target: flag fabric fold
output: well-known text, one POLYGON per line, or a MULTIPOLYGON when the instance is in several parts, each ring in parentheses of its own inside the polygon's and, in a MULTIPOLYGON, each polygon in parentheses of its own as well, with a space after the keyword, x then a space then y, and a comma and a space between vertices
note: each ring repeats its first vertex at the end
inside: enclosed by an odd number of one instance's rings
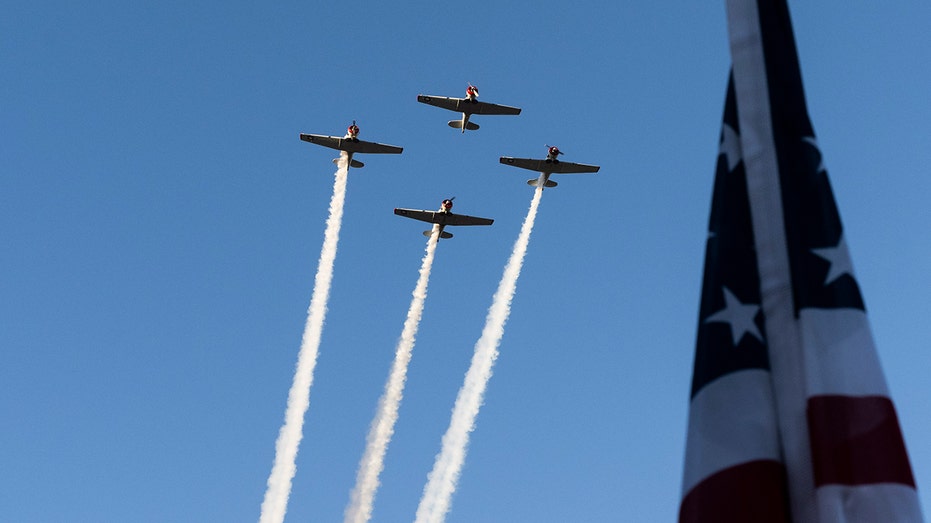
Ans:
POLYGON ((827 173, 807 111, 789 13, 785 0, 726 0, 732 67, 725 104, 709 226, 691 395, 680 522, 782 522, 922 521, 915 483, 893 403, 881 369, 827 173))

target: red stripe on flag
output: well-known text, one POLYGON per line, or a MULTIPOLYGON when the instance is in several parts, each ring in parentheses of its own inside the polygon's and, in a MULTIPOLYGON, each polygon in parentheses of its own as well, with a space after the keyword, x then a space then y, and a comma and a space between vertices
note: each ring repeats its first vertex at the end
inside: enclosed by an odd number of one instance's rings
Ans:
POLYGON ((769 460, 757 460, 724 469, 706 478, 692 489, 683 499, 680 508, 679 523, 734 523, 745 522, 766 523, 785 523, 789 521, 787 502, 785 466, 781 463, 769 460))
POLYGON ((893 403, 889 398, 880 396, 857 397, 834 395, 812 396, 808 399, 807 412, 815 486, 832 484, 849 485, 864 485, 880 483, 897 483, 915 487, 915 483, 893 403))

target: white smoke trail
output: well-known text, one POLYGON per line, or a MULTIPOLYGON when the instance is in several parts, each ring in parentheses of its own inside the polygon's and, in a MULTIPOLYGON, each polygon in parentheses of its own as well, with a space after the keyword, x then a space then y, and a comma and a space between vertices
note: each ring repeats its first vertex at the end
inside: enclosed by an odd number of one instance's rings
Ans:
POLYGON ((267 482, 267 488, 261 508, 260 523, 281 523, 285 516, 293 478, 296 471, 296 458, 302 435, 304 416, 309 405, 309 399, 327 305, 343 212, 348 172, 348 155, 343 151, 338 161, 333 193, 330 201, 329 212, 313 292, 292 385, 289 391, 284 423, 281 428, 276 443, 275 461, 267 482))
POLYGON ((542 187, 538 187, 535 191, 531 204, 487 315, 485 327, 475 346, 473 358, 457 397, 448 428, 442 439, 442 447, 430 474, 417 510, 415 523, 442 523, 450 508, 452 494, 455 490, 465 458, 467 447, 491 372, 494 363, 498 355, 498 346, 502 337, 524 258, 542 194, 542 187))
POLYGON ((427 293, 427 288, 438 240, 438 226, 434 225, 433 233, 428 240, 417 283, 413 292, 411 304, 396 349, 396 355, 382 396, 379 401, 378 410, 368 433, 366 449, 360 462, 355 486, 350 495, 350 501, 345 513, 344 523, 366 523, 371 517, 375 494, 379 484, 379 476, 384 466, 384 458, 388 444, 393 434, 405 383, 407 370, 422 314, 427 293))

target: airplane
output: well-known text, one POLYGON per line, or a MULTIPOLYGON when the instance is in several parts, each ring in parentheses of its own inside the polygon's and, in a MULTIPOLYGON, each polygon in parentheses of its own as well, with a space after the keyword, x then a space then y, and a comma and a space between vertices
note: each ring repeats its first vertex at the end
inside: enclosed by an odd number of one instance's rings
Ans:
MULTIPOLYGON (((347 134, 343 137, 330 136, 300 133, 300 140, 347 152, 348 158, 348 163, 350 167, 359 168, 364 167, 363 163, 352 158, 354 153, 391 154, 400 154, 404 148, 396 146, 358 140, 359 128, 354 120, 347 130, 347 134)), ((338 164, 339 158, 337 158, 332 161, 338 164)))
POLYGON ((468 84, 465 98, 454 98, 421 94, 417 96, 418 102, 443 108, 449 110, 462 113, 462 120, 452 120, 447 123, 451 127, 461 129, 462 134, 466 130, 479 130, 479 125, 469 121, 472 114, 496 115, 517 115, 521 112, 520 108, 513 107, 477 101, 479 95, 477 87, 468 84))
MULTIPOLYGON (((493 219, 476 217, 452 213, 451 210, 455 197, 442 200, 441 208, 437 211, 421 210, 394 208, 394 214, 430 223, 438 224, 439 228, 438 232, 439 238, 448 239, 453 237, 452 233, 445 232, 444 228, 449 225, 457 226, 464 225, 491 225, 494 221, 493 219)), ((432 230, 423 231, 423 235, 429 237, 432 235, 432 230)))
POLYGON ((548 153, 545 160, 525 158, 500 157, 500 163, 534 171, 542 173, 539 178, 527 180, 527 184, 536 187, 557 187, 557 183, 549 179, 551 174, 597 173, 601 166, 590 165, 559 161, 557 157, 563 153, 556 147, 547 145, 548 153))

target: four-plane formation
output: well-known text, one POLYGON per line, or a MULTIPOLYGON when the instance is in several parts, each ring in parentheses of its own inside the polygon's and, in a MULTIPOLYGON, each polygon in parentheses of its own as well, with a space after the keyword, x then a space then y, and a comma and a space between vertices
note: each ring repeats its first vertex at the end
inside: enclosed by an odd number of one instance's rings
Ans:
MULTIPOLYGON (((481 337, 476 344, 474 356, 452 413, 452 417, 417 511, 416 522, 440 523, 448 511, 464 459, 469 439, 497 353, 543 190, 558 185, 549 178, 553 174, 596 173, 600 166, 560 161, 561 150, 548 144, 545 159, 500 157, 500 163, 540 173, 538 178, 527 180, 528 184, 536 188, 526 217, 493 299, 481 337)), ((333 160, 337 168, 327 227, 305 334, 282 428, 276 446, 276 455, 260 517, 260 523, 281 523, 285 515, 309 395, 324 316, 341 220, 348 170, 365 166, 354 154, 401 154, 403 147, 359 140, 359 127, 354 120, 343 137, 301 133, 300 140, 341 151, 340 156, 333 160)), ((385 453, 393 432, 415 337, 422 313, 430 273, 438 240, 454 237, 445 229, 450 226, 486 226, 494 224, 494 219, 454 213, 452 197, 443 200, 438 210, 395 208, 393 214, 433 224, 432 228, 423 232, 428 239, 419 277, 389 377, 369 434, 346 515, 345 523, 366 523, 370 517, 385 453)), ((461 119, 448 121, 448 126, 462 131, 480 129, 470 118, 474 115, 519 115, 521 108, 478 101, 478 89, 469 83, 464 99, 418 94, 418 102, 461 113, 461 119)))

